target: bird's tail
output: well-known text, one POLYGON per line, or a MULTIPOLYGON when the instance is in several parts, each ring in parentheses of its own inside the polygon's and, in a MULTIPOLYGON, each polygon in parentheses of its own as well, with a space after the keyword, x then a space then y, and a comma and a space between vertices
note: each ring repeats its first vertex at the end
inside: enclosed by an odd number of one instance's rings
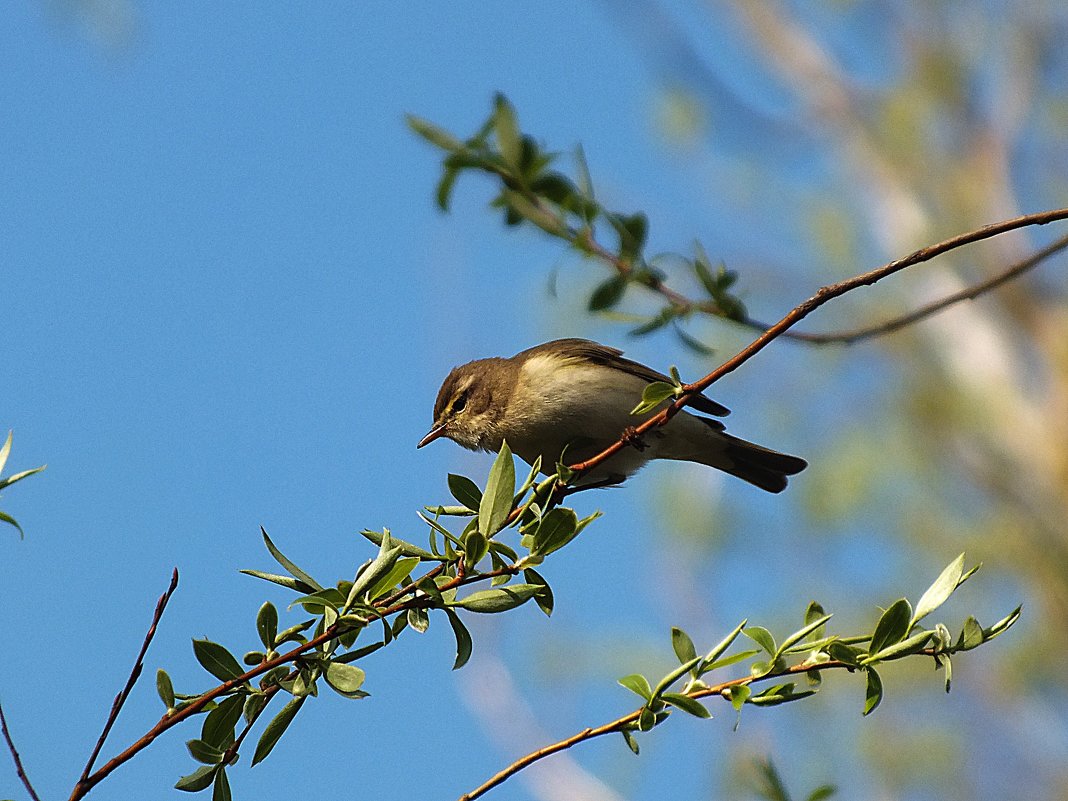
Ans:
POLYGON ((721 431, 718 436, 726 447, 722 450, 717 452, 711 465, 769 492, 778 493, 784 490, 788 483, 787 477, 799 473, 807 467, 807 462, 802 458, 778 452, 733 436, 721 431))

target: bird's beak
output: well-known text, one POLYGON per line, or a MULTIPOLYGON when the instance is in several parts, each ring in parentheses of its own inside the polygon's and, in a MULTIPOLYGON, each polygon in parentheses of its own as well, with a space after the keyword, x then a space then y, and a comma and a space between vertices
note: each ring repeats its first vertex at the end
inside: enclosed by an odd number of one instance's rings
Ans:
POLYGON ((432 429, 428 434, 421 439, 417 446, 417 449, 421 448, 439 438, 445 434, 445 425, 441 424, 432 429))

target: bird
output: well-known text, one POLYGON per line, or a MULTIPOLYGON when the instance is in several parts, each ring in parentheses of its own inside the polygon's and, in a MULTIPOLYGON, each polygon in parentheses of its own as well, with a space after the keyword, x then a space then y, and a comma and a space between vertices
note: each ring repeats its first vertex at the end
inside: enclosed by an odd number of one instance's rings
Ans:
MULTIPOLYGON (((506 441, 512 452, 532 466, 540 456, 542 472, 554 472, 559 459, 570 465, 589 459, 623 437, 633 435, 633 427, 657 410, 631 415, 646 386, 654 382, 673 382, 667 376, 641 363, 625 358, 621 350, 586 339, 570 338, 550 341, 520 352, 509 358, 495 357, 475 360, 453 368, 440 387, 434 406, 432 428, 417 445, 419 449, 444 436, 467 449, 498 452, 506 441)), ((690 461, 716 468, 773 494, 786 489, 788 478, 808 466, 804 459, 760 446, 726 433, 724 424, 715 418, 730 414, 730 410, 702 394, 692 397, 688 408, 712 417, 681 410, 666 425, 652 429, 612 456, 581 477, 580 483, 619 484, 653 459, 690 461)))

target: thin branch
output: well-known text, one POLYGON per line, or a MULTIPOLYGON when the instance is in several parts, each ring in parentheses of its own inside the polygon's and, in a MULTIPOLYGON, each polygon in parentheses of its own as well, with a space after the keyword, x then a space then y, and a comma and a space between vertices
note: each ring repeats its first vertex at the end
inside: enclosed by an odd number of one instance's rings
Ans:
POLYGON ((108 718, 92 752, 78 780, 79 784, 85 782, 118 716, 132 689, 143 670, 144 659, 169 600, 177 588, 179 578, 178 569, 174 567, 168 588, 157 601, 152 620, 125 686, 115 697, 108 718))
MULTIPOLYGON (((567 738, 532 752, 517 760, 468 793, 459 797, 458 801, 473 801, 527 767, 547 757, 568 749, 577 744, 608 734, 633 728, 639 719, 644 706, 613 721, 594 728, 586 728, 567 738)), ((784 670, 757 677, 743 677, 723 682, 714 686, 687 694, 694 699, 716 696, 730 700, 729 691, 731 687, 750 684, 799 674, 834 669, 856 670, 855 666, 835 660, 812 665, 798 664, 784 670)))
MULTIPOLYGON (((229 680, 202 694, 188 704, 169 714, 165 714, 152 728, 124 750, 92 773, 82 778, 75 786, 68 801, 78 801, 112 772, 147 747, 160 735, 199 712, 210 702, 278 666, 292 662, 300 656, 337 637, 348 628, 346 624, 336 623, 324 630, 321 634, 283 654, 263 662, 241 675, 229 680)), ((422 605, 423 599, 414 597, 402 602, 395 600, 414 590, 414 583, 377 603, 382 617, 422 605)), ((506 572, 518 572, 518 569, 503 569, 471 577, 454 579, 448 586, 457 586, 491 578, 506 572)), ((440 571, 440 567, 429 572, 435 574, 440 571)))
POLYGON ((25 788, 34 801, 41 801, 33 787, 26 773, 9 731, 7 723, 1 705, 0 708, 0 727, 14 761, 17 775, 25 788))
MULTIPOLYGON (((859 328, 848 331, 820 333, 791 332, 794 339, 814 344, 850 344, 894 332, 965 300, 972 300, 996 288, 1036 266, 1048 258, 1068 248, 1068 235, 1033 254, 986 280, 930 303, 908 313, 873 326, 859 328)), ((754 320, 746 322, 765 331, 769 326, 754 320)))
MULTIPOLYGON (((816 332, 784 331, 782 337, 814 345, 835 344, 850 344, 894 332, 959 302, 976 298, 1040 264, 1044 260, 1068 247, 1068 238, 1060 240, 1010 267, 992 278, 894 319, 872 326, 843 331, 816 332)), ((683 315, 698 312, 717 317, 725 317, 715 301, 697 301, 671 288, 661 281, 646 280, 637 282, 650 291, 662 296, 674 310, 683 315)), ((630 277, 634 271, 633 265, 598 243, 589 232, 584 233, 567 228, 572 244, 605 262, 624 278, 630 277)), ((770 328, 768 324, 746 315, 741 318, 726 318, 744 327, 763 332, 770 328)))
MULTIPOLYGON (((812 296, 798 305, 739 352, 698 381, 683 386, 683 392, 678 398, 659 413, 648 418, 600 453, 587 460, 570 466, 578 478, 626 447, 634 438, 665 424, 676 414, 716 381, 738 368, 797 323, 824 304, 859 287, 868 286, 918 263, 925 262, 952 250, 1017 229, 1033 225, 1042 225, 1068 218, 1068 210, 1063 208, 1023 216, 985 226, 918 250, 907 256, 840 282, 822 287, 812 296)), ((562 483, 556 486, 562 491, 562 483)))

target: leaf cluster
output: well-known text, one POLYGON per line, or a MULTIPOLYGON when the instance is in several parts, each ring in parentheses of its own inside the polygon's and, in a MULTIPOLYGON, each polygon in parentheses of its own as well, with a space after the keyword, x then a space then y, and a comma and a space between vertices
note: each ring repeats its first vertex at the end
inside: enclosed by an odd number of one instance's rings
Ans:
MULTIPOLYGON (((13 484, 27 477, 43 471, 46 467, 44 465, 17 473, 4 478, 0 478, 0 491, 13 484)), ((13 433, 10 429, 4 444, 0 448, 0 473, 2 473, 11 451, 13 433)), ((14 527, 19 533, 20 539, 24 537, 23 529, 12 516, 0 510, 0 521, 14 527)))
POLYGON ((164 719, 187 712, 204 715, 200 738, 187 741, 188 754, 202 765, 176 782, 177 789, 196 792, 213 786, 213 799, 223 801, 232 797, 226 769, 237 762, 242 742, 275 696, 287 699, 260 732, 251 763, 255 766, 272 752, 306 701, 324 686, 347 699, 365 698, 366 671, 356 663, 396 641, 406 629, 425 633, 436 613, 447 620, 457 642, 453 669, 461 668, 471 656, 474 641, 461 616, 467 613, 494 614, 510 611, 532 600, 549 616, 554 602, 551 587, 534 568, 576 538, 600 513, 580 519, 573 509, 553 505, 557 474, 537 482, 540 465, 535 464, 522 482, 517 483, 514 458, 505 442, 482 489, 466 476, 449 475, 448 485, 455 503, 427 507, 418 514, 426 528, 426 547, 398 538, 389 530, 360 532, 377 547, 376 555, 359 566, 352 577, 326 586, 283 554, 266 531, 262 531, 265 547, 284 572, 241 571, 297 594, 286 610, 300 613, 300 620, 282 629, 278 607, 268 600, 256 614, 257 645, 239 660, 229 649, 208 639, 193 639, 193 652, 200 665, 223 684, 198 694, 177 694, 166 671, 157 673, 157 691, 167 710, 164 719), (500 536, 510 529, 518 530, 518 541, 508 545, 500 536), (468 592, 466 588, 477 583, 485 587, 468 592))
POLYGON ((1011 627, 1020 618, 1020 607, 990 627, 982 627, 973 616, 967 616, 955 639, 943 623, 924 628, 920 622, 945 603, 955 590, 979 569, 979 564, 965 571, 963 554, 949 564, 913 607, 905 597, 893 602, 881 614, 870 632, 854 635, 828 634, 825 627, 831 618, 817 602, 810 603, 804 615, 804 624, 779 643, 768 629, 742 621, 705 655, 699 655, 689 634, 678 628, 672 628, 672 647, 680 664, 654 684, 642 674, 632 674, 619 679, 620 684, 643 698, 643 707, 633 716, 620 722, 619 730, 632 751, 639 753, 634 731, 648 731, 668 718, 673 708, 704 719, 712 715, 699 699, 716 695, 728 700, 740 717, 744 705, 764 707, 797 701, 815 694, 819 690, 822 670, 833 668, 864 672, 866 680, 863 714, 868 715, 877 708, 883 697, 883 681, 877 668, 888 662, 921 655, 932 658, 936 667, 945 671, 945 691, 950 691, 952 656, 987 643, 1011 627), (714 682, 708 679, 709 674, 739 663, 748 664, 748 676, 714 682), (726 653, 742 633, 759 647, 726 653), (753 689, 756 683, 770 684, 758 692, 753 689), (805 677, 806 684, 799 688, 795 678, 805 677))
POLYGON ((685 331, 679 323, 697 312, 737 321, 747 321, 745 306, 732 290, 738 275, 721 264, 714 267, 700 243, 695 243, 693 255, 669 254, 647 255, 649 220, 643 212, 623 213, 607 209, 598 202, 582 150, 577 150, 574 178, 553 167, 558 155, 544 150, 534 137, 521 131, 514 108, 503 95, 496 95, 491 113, 474 135, 464 140, 424 119, 410 115, 407 122, 413 131, 445 153, 435 198, 441 210, 447 210, 458 177, 465 171, 491 175, 500 186, 490 205, 503 211, 506 226, 531 225, 566 243, 579 254, 601 260, 613 268, 613 274, 593 289, 588 301, 589 311, 606 312, 619 306, 629 288, 635 284, 660 294, 666 302, 659 311, 643 319, 631 332, 641 336, 671 324, 684 345, 705 354, 712 351, 685 331), (667 264, 682 265, 703 289, 707 297, 692 301, 665 286, 667 264), (610 246, 599 237, 601 229, 610 230, 610 246))

